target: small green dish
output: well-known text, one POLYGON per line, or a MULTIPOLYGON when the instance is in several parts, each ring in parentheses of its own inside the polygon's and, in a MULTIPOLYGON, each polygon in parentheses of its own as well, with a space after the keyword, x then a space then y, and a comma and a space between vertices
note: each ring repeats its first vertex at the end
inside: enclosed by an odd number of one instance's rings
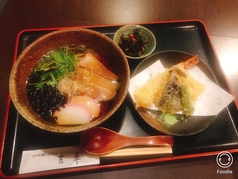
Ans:
POLYGON ((134 59, 142 59, 150 55, 154 50, 156 46, 156 39, 153 33, 148 29, 142 26, 138 25, 125 25, 127 26, 123 26, 117 30, 113 38, 113 41, 121 47, 127 58, 134 59), (135 34, 135 32, 136 30, 139 34, 140 38, 141 39, 135 42, 132 40, 130 34, 135 34), (142 50, 144 51, 140 51, 141 47, 146 49, 142 50), (131 56, 129 53, 130 50, 131 56), (133 51, 133 56, 132 54, 133 51), (125 40, 126 38, 126 42, 125 40))

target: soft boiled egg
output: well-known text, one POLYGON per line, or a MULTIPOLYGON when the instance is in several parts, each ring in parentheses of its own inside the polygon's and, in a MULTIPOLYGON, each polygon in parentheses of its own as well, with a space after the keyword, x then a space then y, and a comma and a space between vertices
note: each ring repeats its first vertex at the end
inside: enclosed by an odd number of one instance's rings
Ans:
POLYGON ((90 111, 92 115, 92 117, 98 117, 98 116, 100 112, 100 105, 98 101, 88 96, 84 95, 77 95, 79 96, 75 96, 71 97, 71 98, 68 103, 71 104, 71 103, 74 104, 80 104, 88 108, 90 111))
POLYGON ((58 125, 75 125, 82 124, 90 122, 91 117, 92 115, 89 109, 83 105, 79 104, 75 104, 71 103, 73 104, 67 104, 63 107, 60 107, 60 110, 56 110, 52 116, 57 118, 57 121, 56 121, 58 125))

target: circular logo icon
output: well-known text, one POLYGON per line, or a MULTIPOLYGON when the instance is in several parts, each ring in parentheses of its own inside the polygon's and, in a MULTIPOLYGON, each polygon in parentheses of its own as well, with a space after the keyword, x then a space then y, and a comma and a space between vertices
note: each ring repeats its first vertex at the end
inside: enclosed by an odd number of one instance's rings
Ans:
POLYGON ((231 166, 233 162, 233 156, 231 155, 232 154, 226 151, 223 151, 219 153, 216 157, 216 161, 218 165, 222 168, 227 168, 231 166))

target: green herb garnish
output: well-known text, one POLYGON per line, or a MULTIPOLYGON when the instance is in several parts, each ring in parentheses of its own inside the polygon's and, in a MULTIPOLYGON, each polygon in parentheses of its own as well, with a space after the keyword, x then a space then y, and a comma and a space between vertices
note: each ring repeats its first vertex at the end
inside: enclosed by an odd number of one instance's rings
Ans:
POLYGON ((34 72, 41 72, 39 82, 35 83, 31 83, 31 85, 35 85, 37 89, 42 89, 42 88, 45 84, 50 86, 55 87, 62 78, 67 75, 74 71, 75 65, 75 64, 79 59, 78 57, 82 56, 82 52, 86 51, 87 50, 84 46, 80 46, 71 47, 67 46, 62 47, 58 50, 53 51, 48 54, 49 55, 44 55, 41 60, 34 69, 33 73, 34 72))

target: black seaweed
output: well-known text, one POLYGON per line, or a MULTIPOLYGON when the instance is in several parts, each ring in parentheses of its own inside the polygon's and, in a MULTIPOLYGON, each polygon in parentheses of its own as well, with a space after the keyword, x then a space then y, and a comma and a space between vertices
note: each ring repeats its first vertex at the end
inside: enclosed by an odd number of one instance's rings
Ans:
POLYGON ((26 90, 27 96, 31 106, 34 111, 43 119, 50 123, 55 123, 56 119, 51 115, 56 111, 54 110, 58 110, 60 106, 64 106, 65 103, 66 105, 67 100, 66 96, 60 93, 56 87, 54 87, 44 84, 42 88, 41 89, 37 89, 36 85, 31 85, 40 82, 39 80, 41 79, 40 76, 43 72, 41 71, 34 71, 28 76, 28 80, 26 90))
POLYGON ((119 44, 120 47, 126 55, 134 57, 138 57, 144 54, 146 50, 145 44, 147 43, 147 39, 143 39, 139 32, 139 29, 134 29, 132 33, 127 36, 126 35, 122 35, 120 39, 119 44))

